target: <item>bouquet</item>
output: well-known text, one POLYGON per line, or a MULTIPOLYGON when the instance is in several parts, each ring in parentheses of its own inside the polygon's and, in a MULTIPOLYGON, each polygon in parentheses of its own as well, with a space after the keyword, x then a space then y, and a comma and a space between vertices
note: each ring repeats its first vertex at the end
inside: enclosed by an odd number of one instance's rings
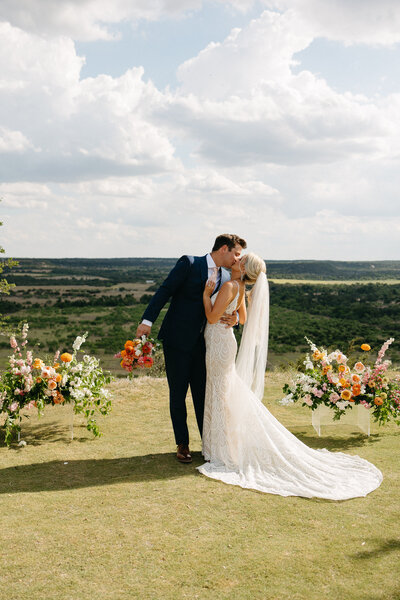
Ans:
POLYGON ((134 369, 145 368, 151 368, 154 363, 154 355, 158 345, 152 338, 147 338, 144 334, 141 338, 137 338, 133 340, 127 340, 124 345, 124 349, 116 354, 115 353, 115 358, 123 359, 120 362, 121 367, 127 371, 129 376, 132 376, 132 372, 134 369))
POLYGON ((46 405, 54 405, 66 402, 73 403, 74 412, 83 414, 86 418, 88 430, 98 437, 100 433, 95 417, 96 410, 105 416, 111 409, 110 393, 104 387, 111 379, 109 373, 102 370, 97 359, 85 354, 80 362, 76 356, 88 333, 76 338, 73 344, 73 354, 66 352, 62 354, 58 351, 51 360, 34 357, 32 351, 26 349, 27 344, 28 324, 24 324, 19 342, 14 334, 10 338, 10 345, 13 351, 9 358, 8 367, 0 379, 0 412, 5 412, 5 441, 9 446, 16 432, 20 432, 21 411, 24 407, 29 410, 36 408, 39 414, 43 412, 46 405))
MULTIPOLYGON (((386 373, 392 361, 383 359, 387 350, 394 338, 387 340, 380 350, 374 363, 368 366, 368 360, 361 356, 352 361, 340 350, 329 353, 324 348, 319 348, 312 342, 306 338, 311 348, 311 355, 307 354, 303 364, 305 368, 304 373, 298 373, 292 384, 285 384, 283 390, 286 395, 279 403, 286 405, 301 400, 303 405, 315 410, 319 405, 323 404, 334 410, 333 419, 338 420, 344 413, 355 405, 363 405, 366 409, 371 410, 375 420, 381 425, 392 419, 395 423, 400 424, 400 377, 396 377, 390 380, 386 373)), ((360 349, 366 355, 372 350, 368 344, 361 344, 360 349)))

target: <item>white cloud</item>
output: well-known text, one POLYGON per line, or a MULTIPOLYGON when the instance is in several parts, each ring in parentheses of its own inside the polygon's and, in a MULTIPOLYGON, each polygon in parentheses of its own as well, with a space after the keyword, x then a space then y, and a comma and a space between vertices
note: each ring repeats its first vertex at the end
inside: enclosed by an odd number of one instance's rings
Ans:
POLYGON ((333 90, 325 81, 306 71, 294 75, 291 69, 294 54, 308 45, 313 40, 306 23, 291 9, 283 14, 266 11, 242 30, 236 30, 220 44, 211 44, 197 56, 181 65, 178 73, 182 88, 172 97, 165 117, 190 138, 199 141, 193 155, 222 166, 250 165, 255 163, 288 165, 337 162, 351 157, 382 156, 387 150, 388 139, 393 135, 393 119, 389 119, 376 101, 359 95, 341 94, 333 90))
POLYGON ((302 20, 306 20, 313 32, 315 37, 323 37, 351 44, 357 43, 391 45, 400 42, 400 5, 397 0, 329 0, 329 3, 325 0, 263 0, 264 5, 284 11, 293 10, 302 20))
MULTIPOLYGON (((0 175, 6 183, 1 184, 4 244, 9 254, 45 256, 175 256, 184 252, 203 253, 209 249, 216 234, 225 231, 237 232, 248 240, 250 248, 268 258, 305 258, 374 259, 395 257, 400 250, 400 227, 398 206, 400 139, 399 96, 372 98, 336 92, 321 78, 306 71, 293 75, 293 55, 310 45, 317 34, 336 39, 340 11, 348 6, 338 1, 320 4, 313 0, 295 0, 281 13, 266 11, 243 28, 233 30, 226 40, 211 44, 179 68, 180 87, 174 92, 161 92, 150 82, 144 81, 143 68, 134 68, 115 78, 106 75, 80 80, 83 59, 77 55, 72 39, 107 39, 121 19, 157 18, 200 7, 201 2, 166 1, 138 2, 72 1, 49 2, 6 0, 0 12, 14 24, 0 24, 0 86, 4 110, 0 122, 0 175), (38 5, 48 7, 39 20, 38 5), (379 236, 376 245, 364 243, 379 236), (321 14, 313 14, 318 4, 321 14)), ((369 17, 364 16, 354 29, 354 43, 364 38, 389 44, 390 19, 382 19, 375 33, 368 38, 369 17)), ((235 10, 252 8, 252 0, 226 2, 235 10)), ((343 41, 352 41, 344 26, 343 41)), ((351 8, 347 7, 351 19, 356 21, 351 8)))
POLYGON ((0 126, 0 153, 9 153, 20 152, 31 147, 31 143, 29 141, 22 132, 18 131, 13 131, 4 127, 0 126))
POLYGON ((21 29, 50 37, 59 36, 67 36, 73 39, 89 41, 98 40, 109 40, 119 36, 109 26, 124 21, 155 20, 165 16, 177 16, 191 10, 199 9, 202 4, 202 0, 112 0, 56 0, 2 0, 0 10, 0 20, 4 20, 21 29))
POLYGON ((72 180, 131 173, 153 173, 175 168, 174 149, 170 141, 151 120, 151 111, 163 98, 151 82, 143 82, 143 68, 131 69, 117 79, 102 74, 95 78, 79 79, 83 59, 77 56, 72 41, 65 38, 47 40, 20 30, 7 24, 0 24, 0 70, 2 82, 3 121, 0 125, 6 133, 0 136, 0 148, 3 154, 0 166, 0 177, 10 180, 72 180))

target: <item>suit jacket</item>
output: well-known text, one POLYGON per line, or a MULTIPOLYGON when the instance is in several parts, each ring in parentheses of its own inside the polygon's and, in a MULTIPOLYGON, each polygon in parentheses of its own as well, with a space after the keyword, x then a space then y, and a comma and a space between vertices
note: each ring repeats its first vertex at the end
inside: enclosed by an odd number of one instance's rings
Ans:
MULTIPOLYGON (((162 323, 159 333, 158 338, 170 345, 179 348, 183 351, 194 346, 203 333, 206 321, 203 303, 203 290, 208 277, 208 269, 206 256, 196 257, 184 255, 177 262, 150 302, 142 318, 154 322, 167 302, 171 299, 170 305, 162 323)), ((221 269, 221 285, 229 279, 229 274, 225 269, 221 269)))

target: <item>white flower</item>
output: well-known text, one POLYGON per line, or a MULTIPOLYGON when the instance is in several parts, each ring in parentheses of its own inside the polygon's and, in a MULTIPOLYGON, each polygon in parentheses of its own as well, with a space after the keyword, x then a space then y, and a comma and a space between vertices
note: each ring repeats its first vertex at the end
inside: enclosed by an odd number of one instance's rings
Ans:
POLYGON ((284 406, 294 403, 293 397, 293 393, 289 393, 288 395, 281 399, 279 403, 284 406))
POLYGON ((87 332, 83 335, 85 336, 77 336, 73 344, 73 349, 75 352, 79 350, 81 346, 85 341, 87 336, 87 332))
POLYGON ((20 440, 20 442, 18 444, 19 447, 25 447, 27 445, 26 441, 22 440, 20 440))
POLYGON ((349 402, 347 401, 340 401, 336 403, 336 406, 339 407, 340 410, 342 410, 348 406, 349 404, 349 402))

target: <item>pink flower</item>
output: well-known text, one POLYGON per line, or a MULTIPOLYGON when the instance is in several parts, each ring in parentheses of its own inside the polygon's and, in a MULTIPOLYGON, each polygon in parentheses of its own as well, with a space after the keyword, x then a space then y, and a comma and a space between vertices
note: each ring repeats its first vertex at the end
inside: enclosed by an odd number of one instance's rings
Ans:
POLYGON ((339 394, 335 393, 337 392, 332 392, 329 397, 330 401, 335 404, 340 398, 339 394))
POLYGON ((314 387, 311 391, 313 395, 319 398, 321 398, 323 395, 323 390, 319 390, 318 388, 314 387))
POLYGON ((31 351, 27 351, 27 356, 26 360, 28 365, 31 365, 33 360, 33 356, 31 351))
POLYGON ((13 402, 10 406, 10 410, 11 412, 15 412, 16 411, 18 407, 18 403, 17 402, 13 402))
POLYGON ((10 339, 10 344, 11 348, 16 349, 18 345, 16 340, 14 336, 11 336, 10 339))
POLYGON ((313 402, 311 397, 308 393, 304 398, 303 400, 305 404, 309 405, 307 406, 312 406, 313 404, 313 402))

